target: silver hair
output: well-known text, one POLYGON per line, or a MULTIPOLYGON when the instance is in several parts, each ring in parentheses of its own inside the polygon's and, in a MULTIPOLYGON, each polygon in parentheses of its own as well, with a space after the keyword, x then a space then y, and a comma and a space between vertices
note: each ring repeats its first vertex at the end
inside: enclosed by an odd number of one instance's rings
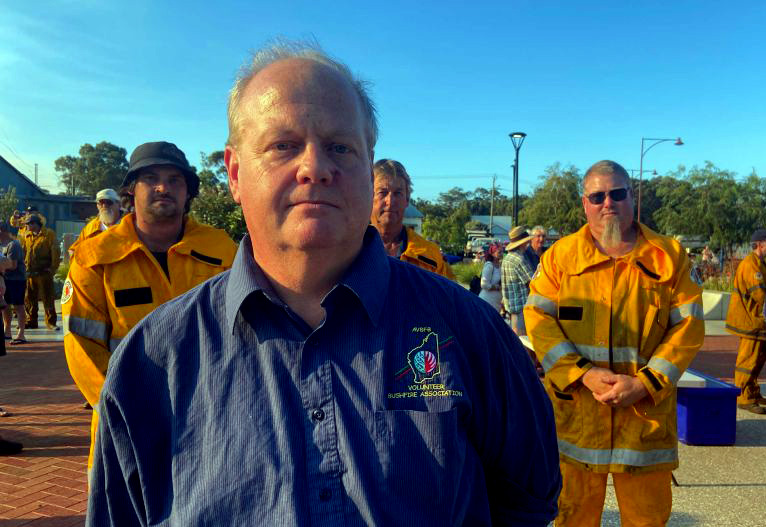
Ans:
POLYGON ((534 226, 529 233, 533 236, 539 233, 546 235, 546 229, 541 225, 536 225, 538 226, 534 226))
POLYGON ((610 175, 617 176, 623 179, 628 189, 631 190, 631 180, 626 169, 616 162, 609 160, 602 160, 592 165, 586 172, 582 182, 583 191, 585 191, 586 184, 589 177, 593 174, 610 175))
POLYGON ((228 117, 229 135, 227 139, 227 145, 235 145, 239 139, 243 118, 239 111, 242 98, 248 84, 257 74, 270 65, 281 60, 299 58, 311 60, 329 67, 338 73, 351 84, 359 98, 366 124, 366 132, 369 150, 373 150, 378 138, 377 110, 368 92, 369 83, 355 77, 346 65, 329 57, 320 47, 316 41, 293 41, 285 39, 277 39, 258 50, 254 51, 249 59, 240 69, 229 95, 228 106, 228 117))

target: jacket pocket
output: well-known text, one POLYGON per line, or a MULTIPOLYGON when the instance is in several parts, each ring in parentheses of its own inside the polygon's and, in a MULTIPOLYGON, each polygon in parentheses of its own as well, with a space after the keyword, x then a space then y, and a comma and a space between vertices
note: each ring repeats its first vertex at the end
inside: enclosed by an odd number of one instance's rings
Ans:
POLYGON ((557 433, 558 437, 572 443, 577 443, 582 434, 582 404, 580 392, 582 388, 577 388, 570 392, 563 392, 556 390, 552 385, 547 384, 546 389, 551 399, 555 417, 557 433))
MULTIPOLYGON (((670 431, 669 422, 669 417, 675 404, 675 397, 669 396, 662 400, 658 405, 654 405, 648 397, 640 401, 633 405, 633 419, 640 428, 639 430, 634 430, 640 439, 639 443, 648 445, 660 442, 661 445, 666 440, 670 431)), ((623 428, 628 429, 629 427, 626 422, 623 428)))

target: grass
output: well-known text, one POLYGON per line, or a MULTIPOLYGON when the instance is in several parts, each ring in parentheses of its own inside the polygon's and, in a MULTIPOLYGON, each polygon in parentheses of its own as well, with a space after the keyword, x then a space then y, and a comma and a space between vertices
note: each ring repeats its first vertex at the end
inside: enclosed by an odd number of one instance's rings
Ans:
POLYGON ((473 276, 481 276, 481 272, 484 264, 480 262, 478 263, 457 263, 450 266, 455 275, 458 282, 465 284, 469 284, 473 276))
POLYGON ((718 276, 710 277, 702 284, 703 289, 713 290, 717 291, 728 292, 733 292, 733 285, 731 277, 722 275, 718 276))

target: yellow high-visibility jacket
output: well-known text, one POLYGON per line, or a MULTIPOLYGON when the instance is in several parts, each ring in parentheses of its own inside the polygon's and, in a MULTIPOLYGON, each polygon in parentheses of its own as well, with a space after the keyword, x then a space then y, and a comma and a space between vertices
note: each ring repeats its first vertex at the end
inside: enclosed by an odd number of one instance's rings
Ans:
MULTIPOLYGON (((12 214, 9 219, 9 224, 14 227, 18 229, 17 238, 20 239, 26 234, 27 229, 25 225, 26 218, 29 213, 24 213, 18 219, 12 214)), ((36 215, 41 218, 42 227, 46 226, 47 219, 42 213, 38 212, 30 213, 36 215)))
MULTIPOLYGON (((90 220, 83 228, 75 241, 69 246, 69 251, 73 252, 78 244, 87 239, 94 237, 102 232, 102 223, 99 217, 97 216, 90 220)), ((122 217, 118 220, 117 224, 121 221, 122 217)))
POLYGON ((628 255, 614 259, 601 253, 595 246, 588 225, 560 240, 543 254, 524 312, 527 330, 537 356, 545 371, 545 385, 554 406, 561 459, 596 472, 632 472, 673 469, 677 467, 676 384, 700 348, 704 337, 704 326, 700 287, 690 278, 691 264, 680 244, 637 223, 639 232, 635 247, 628 255), (616 373, 639 377, 650 395, 626 408, 615 408, 599 403, 579 380, 593 365, 610 369, 616 373))
POLYGON ((455 281, 455 276, 450 267, 444 260, 441 254, 439 247, 434 243, 427 240, 416 233, 413 228, 406 228, 407 240, 407 247, 400 257, 401 260, 441 275, 451 280, 455 281))
POLYGON ((734 290, 730 298, 726 322, 726 330, 741 337, 756 340, 766 340, 766 321, 763 314, 764 302, 766 298, 766 264, 754 253, 750 253, 737 267, 734 283, 734 290))
POLYGON ((27 277, 32 277, 49 272, 52 276, 56 271, 60 263, 60 251, 56 236, 54 231, 42 226, 36 235, 31 230, 25 229, 19 241, 24 251, 27 277))
MULTIPOLYGON (((69 273, 63 289, 61 302, 63 319, 65 353, 71 375, 87 401, 96 409, 106 373, 109 357, 120 341, 140 320, 158 306, 178 296, 211 277, 231 267, 237 247, 224 231, 199 223, 189 216, 185 220, 183 238, 167 251, 169 279, 158 262, 136 234, 134 214, 128 214, 119 224, 97 236, 83 241, 79 244, 70 265, 69 273)), ((94 410, 91 433, 94 438, 97 424, 97 414, 94 410)))

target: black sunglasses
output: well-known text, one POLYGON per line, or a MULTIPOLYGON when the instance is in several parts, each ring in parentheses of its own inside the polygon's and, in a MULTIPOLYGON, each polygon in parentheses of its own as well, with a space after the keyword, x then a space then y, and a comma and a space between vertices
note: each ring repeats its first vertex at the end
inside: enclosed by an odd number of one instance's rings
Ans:
POLYGON ((616 188, 618 189, 613 189, 607 192, 603 191, 595 192, 590 194, 586 196, 588 200, 591 204, 597 205, 601 204, 605 201, 607 193, 611 200, 617 202, 623 201, 627 197, 628 189, 626 188, 616 188))

